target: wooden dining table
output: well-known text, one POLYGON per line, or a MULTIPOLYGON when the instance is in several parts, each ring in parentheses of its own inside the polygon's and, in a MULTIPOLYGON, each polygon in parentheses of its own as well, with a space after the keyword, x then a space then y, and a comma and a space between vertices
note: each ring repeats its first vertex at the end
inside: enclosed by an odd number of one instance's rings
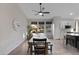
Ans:
POLYGON ((47 36, 43 33, 33 33, 33 37, 30 39, 28 43, 29 43, 30 53, 31 56, 32 54, 33 46, 32 48, 33 44, 33 38, 40 39, 46 38, 47 39, 46 44, 46 56, 48 53, 48 43, 52 42, 46 37, 47 36))

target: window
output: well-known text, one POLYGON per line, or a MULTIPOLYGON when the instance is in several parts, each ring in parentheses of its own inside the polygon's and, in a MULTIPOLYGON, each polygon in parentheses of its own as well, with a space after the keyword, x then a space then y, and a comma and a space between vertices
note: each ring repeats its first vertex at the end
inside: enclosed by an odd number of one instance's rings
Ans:
POLYGON ((47 21, 46 24, 52 24, 52 22, 47 21))
POLYGON ((39 22, 39 24, 44 24, 44 22, 39 22))
POLYGON ((31 22, 31 24, 37 24, 37 22, 31 22))

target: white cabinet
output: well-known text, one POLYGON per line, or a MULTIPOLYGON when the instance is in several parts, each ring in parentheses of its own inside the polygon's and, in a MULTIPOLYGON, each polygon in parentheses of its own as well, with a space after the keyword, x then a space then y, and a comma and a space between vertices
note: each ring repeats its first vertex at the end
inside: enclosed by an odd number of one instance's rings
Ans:
POLYGON ((52 22, 50 21, 46 21, 46 34, 48 38, 52 39, 53 38, 52 27, 51 28, 52 22))

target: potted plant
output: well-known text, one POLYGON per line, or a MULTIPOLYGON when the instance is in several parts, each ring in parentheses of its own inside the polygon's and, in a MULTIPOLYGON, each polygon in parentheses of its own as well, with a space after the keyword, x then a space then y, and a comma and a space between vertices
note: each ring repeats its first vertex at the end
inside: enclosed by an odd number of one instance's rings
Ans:
POLYGON ((32 32, 32 28, 29 24, 27 28, 28 28, 28 29, 27 33, 28 31, 27 36, 27 40, 30 40, 32 36, 31 30, 32 32))

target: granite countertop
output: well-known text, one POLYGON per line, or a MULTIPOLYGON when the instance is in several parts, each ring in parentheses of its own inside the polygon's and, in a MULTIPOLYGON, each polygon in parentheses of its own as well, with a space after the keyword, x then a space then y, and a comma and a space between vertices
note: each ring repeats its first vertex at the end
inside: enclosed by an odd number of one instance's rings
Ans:
POLYGON ((78 36, 79 36, 79 34, 77 33, 67 33, 66 35, 78 36))

